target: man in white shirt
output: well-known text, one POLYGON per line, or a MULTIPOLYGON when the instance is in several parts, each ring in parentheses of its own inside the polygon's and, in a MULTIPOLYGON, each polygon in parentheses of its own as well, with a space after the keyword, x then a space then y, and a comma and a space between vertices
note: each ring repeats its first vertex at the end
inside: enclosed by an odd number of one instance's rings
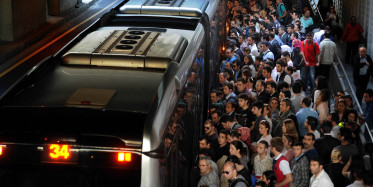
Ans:
POLYGON ((255 41, 252 36, 248 36, 247 39, 248 47, 250 48, 251 54, 252 55, 256 57, 257 56, 259 56, 259 52, 257 47, 255 41))
POLYGON ((365 173, 365 171, 363 170, 355 170, 353 173, 355 180, 353 183, 345 187, 361 187, 365 186, 363 184, 363 180, 365 173))
POLYGON ((313 175, 310 179, 310 187, 334 187, 334 185, 331 180, 328 174, 324 171, 323 166, 323 164, 320 158, 318 157, 312 157, 310 163, 310 168, 311 172, 313 175))
POLYGON ((314 34, 313 41, 318 43, 319 45, 320 43, 321 36, 325 33, 325 25, 322 23, 320 23, 319 27, 319 31, 314 34))
POLYGON ((330 70, 337 57, 337 48, 335 43, 331 40, 330 39, 330 35, 332 35, 328 32, 325 32, 324 37, 326 38, 320 43, 320 47, 319 64, 320 62, 319 71, 319 75, 323 75, 328 81, 329 79, 330 70))
POLYGON ((266 42, 262 42, 263 57, 263 61, 266 61, 268 58, 274 60, 274 56, 273 52, 269 50, 269 42, 265 41, 266 42))

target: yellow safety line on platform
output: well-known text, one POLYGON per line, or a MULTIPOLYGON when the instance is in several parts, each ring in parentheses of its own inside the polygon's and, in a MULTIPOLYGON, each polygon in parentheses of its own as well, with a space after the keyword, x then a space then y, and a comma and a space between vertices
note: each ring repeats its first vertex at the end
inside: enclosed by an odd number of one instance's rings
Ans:
POLYGON ((38 50, 34 52, 11 67, 0 74, 0 78, 2 77, 20 65, 38 53, 51 45, 74 30, 78 27, 85 23, 105 10, 115 4, 115 3, 119 1, 120 0, 116 0, 116 1, 112 3, 106 7, 90 17, 85 20, 79 24, 75 26, 63 34, 53 40, 38 50))

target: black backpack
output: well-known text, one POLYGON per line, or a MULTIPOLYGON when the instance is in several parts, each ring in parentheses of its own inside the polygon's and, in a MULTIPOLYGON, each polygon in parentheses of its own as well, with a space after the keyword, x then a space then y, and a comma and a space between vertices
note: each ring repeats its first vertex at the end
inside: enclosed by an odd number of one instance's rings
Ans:
POLYGON ((232 182, 229 186, 229 187, 233 187, 237 185, 236 184, 239 182, 241 182, 245 183, 246 186, 249 187, 251 186, 247 183, 247 181, 241 178, 237 178, 233 181, 232 182))

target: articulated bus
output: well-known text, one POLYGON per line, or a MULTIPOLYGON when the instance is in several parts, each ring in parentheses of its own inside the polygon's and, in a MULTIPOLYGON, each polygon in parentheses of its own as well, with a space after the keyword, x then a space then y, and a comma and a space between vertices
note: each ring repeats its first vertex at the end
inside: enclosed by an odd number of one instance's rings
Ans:
POLYGON ((221 57, 217 50, 223 46, 225 33, 225 1, 211 0, 127 0, 110 11, 77 36, 53 56, 46 58, 21 78, 0 98, 0 114, 3 121, 11 121, 0 126, 0 186, 121 186, 190 186, 189 174, 198 150, 198 139, 202 132, 201 127, 208 114, 208 94, 212 85, 216 83, 216 72, 221 57))

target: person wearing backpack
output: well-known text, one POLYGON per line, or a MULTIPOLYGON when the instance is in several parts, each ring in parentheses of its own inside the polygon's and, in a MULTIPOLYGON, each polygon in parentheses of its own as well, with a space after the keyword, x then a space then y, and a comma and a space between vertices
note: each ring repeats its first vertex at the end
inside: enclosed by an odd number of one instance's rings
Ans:
POLYGON ((281 1, 283 0, 276 0, 277 7, 277 11, 279 15, 279 20, 282 25, 284 25, 285 19, 287 15, 287 11, 283 2, 281 1))
POLYGON ((224 168, 222 172, 224 177, 228 180, 229 184, 229 187, 248 187, 249 185, 248 183, 243 176, 238 174, 237 171, 237 169, 235 165, 232 161, 228 161, 224 164, 224 168))
POLYGON ((312 91, 316 86, 316 81, 315 83, 316 77, 316 66, 318 67, 319 66, 318 57, 320 53, 320 49, 318 43, 314 42, 313 41, 313 34, 314 33, 310 32, 306 34, 306 40, 302 41, 301 48, 301 53, 300 53, 302 57, 304 62, 304 66, 301 69, 301 76, 303 81, 308 85, 311 83, 311 87, 309 90, 307 85, 305 88, 309 91, 312 91))

